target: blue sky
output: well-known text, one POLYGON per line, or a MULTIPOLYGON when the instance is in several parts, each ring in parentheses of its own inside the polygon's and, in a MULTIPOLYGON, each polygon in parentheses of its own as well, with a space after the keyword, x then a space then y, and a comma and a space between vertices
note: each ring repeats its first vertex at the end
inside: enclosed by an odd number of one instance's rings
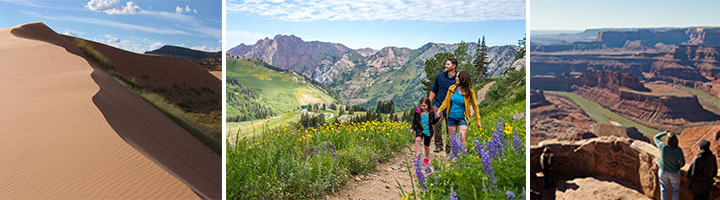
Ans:
POLYGON ((0 0, 0 24, 2 28, 38 21, 43 22, 58 33, 84 38, 107 44, 130 51, 141 53, 145 51, 157 49, 163 45, 173 45, 208 51, 217 51, 221 50, 222 28, 222 0, 169 0, 163 1, 141 0, 82 0, 66 1, 0 0))
POLYGON ((530 5, 529 30, 583 30, 589 28, 636 28, 669 27, 712 26, 720 26, 720 1, 714 0, 654 0, 650 1, 632 0, 531 0, 530 5))
POLYGON ((457 43, 461 41, 474 42, 484 35, 488 46, 514 44, 525 35, 525 0, 508 0, 504 1, 492 0, 313 0, 309 1, 277 0, 227 0, 226 50, 241 44, 254 44, 265 37, 272 38, 278 34, 295 35, 306 41, 318 41, 340 43, 354 49, 369 47, 377 49, 388 46, 418 48, 429 42, 450 43, 457 43))

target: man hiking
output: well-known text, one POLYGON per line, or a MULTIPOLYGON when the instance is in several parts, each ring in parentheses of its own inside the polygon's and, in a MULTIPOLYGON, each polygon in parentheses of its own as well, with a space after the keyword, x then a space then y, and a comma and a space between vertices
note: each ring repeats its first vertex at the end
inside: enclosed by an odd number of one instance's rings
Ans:
MULTIPOLYGON (((451 58, 446 61, 445 67, 445 71, 438 74, 436 77, 430 92, 429 97, 431 101, 434 101, 433 110, 437 110, 441 105, 444 101, 447 95, 448 88, 456 83, 456 68, 458 64, 457 59, 451 58)), ((443 123, 437 123, 433 125, 435 150, 434 151, 435 153, 443 151, 443 138, 442 140, 443 132, 442 127, 443 123)), ((445 146, 445 153, 449 153, 450 147, 450 141, 445 146)), ((438 122, 442 122, 445 118, 445 115, 441 115, 441 117, 438 122)))

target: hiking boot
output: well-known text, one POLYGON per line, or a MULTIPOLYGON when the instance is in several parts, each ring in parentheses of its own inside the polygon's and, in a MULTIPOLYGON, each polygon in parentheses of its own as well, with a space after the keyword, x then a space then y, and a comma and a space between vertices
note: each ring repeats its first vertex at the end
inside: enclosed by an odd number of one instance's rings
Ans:
POLYGON ((429 163, 429 159, 425 158, 423 162, 424 165, 428 165, 429 163))
POLYGON ((433 152, 438 153, 444 150, 443 149, 442 147, 441 147, 436 147, 433 152))

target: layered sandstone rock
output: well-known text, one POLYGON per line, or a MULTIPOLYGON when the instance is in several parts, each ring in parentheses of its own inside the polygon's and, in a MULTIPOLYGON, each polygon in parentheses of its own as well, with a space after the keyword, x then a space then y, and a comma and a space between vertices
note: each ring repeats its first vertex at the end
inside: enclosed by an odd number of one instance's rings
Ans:
POLYGON ((532 90, 531 93, 530 99, 531 103, 530 102, 531 109, 534 108, 542 106, 550 105, 550 102, 546 100, 545 96, 543 92, 544 91, 536 90, 532 90))
POLYGON ((619 126, 608 124, 599 123, 591 126, 592 132, 599 136, 608 136, 625 137, 637 140, 646 142, 651 143, 650 139, 643 134, 635 127, 619 126))
MULTIPOLYGON (((682 131, 679 140, 679 146, 683 149, 686 161, 686 163, 690 163, 697 155, 699 151, 698 142, 703 139, 710 141, 710 149, 716 156, 720 155, 720 125, 713 125, 709 126, 704 126, 698 127, 688 128, 682 131)), ((720 166, 720 159, 716 159, 718 160, 718 166, 720 166)))
POLYGON ((669 126, 683 126, 687 123, 701 122, 719 120, 720 116, 704 109, 695 96, 667 85, 654 85, 652 90, 644 85, 637 77, 624 73, 609 71, 598 71, 589 69, 581 75, 577 76, 566 75, 558 77, 548 75, 542 76, 533 76, 531 80, 534 88, 547 88, 553 90, 569 90, 614 112, 621 114, 634 120, 644 122, 648 125, 656 127, 669 126))
POLYGON ((599 71, 589 69, 582 74, 577 80, 575 84, 580 85, 586 87, 596 87, 610 90, 610 91, 615 93, 619 92, 619 88, 627 88, 632 90, 641 91, 651 91, 641 83, 638 78, 633 76, 626 73, 621 73, 607 70, 599 71))
MULTIPOLYGON (((592 177, 596 179, 607 180, 618 183, 623 186, 638 192, 649 198, 658 199, 660 195, 659 182, 657 175, 658 167, 656 163, 659 157, 658 148, 646 142, 611 136, 578 141, 566 141, 562 142, 553 140, 543 141, 540 145, 531 147, 530 151, 531 179, 531 189, 535 191, 542 191, 542 179, 536 175, 540 171, 540 156, 544 148, 549 148, 554 155, 553 173, 556 181, 570 180, 585 177, 592 177)), ((683 178, 681 184, 681 199, 691 199, 692 195, 687 187, 688 183, 685 177, 687 166, 682 170, 683 178)), ((720 198, 720 183, 717 182, 718 178, 716 176, 716 182, 711 193, 711 199, 720 198)), ((545 190, 543 195, 547 196, 556 195, 560 192, 545 190)))
POLYGON ((545 94, 541 92, 535 92, 531 97, 531 105, 537 105, 537 107, 531 108, 531 144, 536 144, 540 141, 548 139, 567 140, 578 140, 597 137, 591 131, 591 125, 597 123, 584 112, 582 108, 576 104, 570 99, 564 96, 549 94, 545 94))
POLYGON ((618 200, 650 200, 650 198, 637 191, 619 183, 606 180, 603 180, 591 177, 586 177, 584 178, 577 178, 572 180, 568 180, 559 184, 557 192, 555 194, 555 199, 570 200, 575 200, 579 199, 592 200, 596 199, 601 200, 611 199, 618 200))

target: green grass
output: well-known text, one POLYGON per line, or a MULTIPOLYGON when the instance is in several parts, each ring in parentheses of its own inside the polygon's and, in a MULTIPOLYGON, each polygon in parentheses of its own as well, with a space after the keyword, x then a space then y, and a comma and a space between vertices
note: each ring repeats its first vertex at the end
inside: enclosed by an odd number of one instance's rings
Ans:
POLYGON ((501 80, 501 78, 499 77, 494 77, 492 78, 487 78, 480 82, 481 83, 476 83, 476 84, 472 86, 473 90, 477 91, 484 87, 487 84, 493 81, 501 80))
POLYGON ((89 57, 93 61, 100 65, 100 67, 112 75, 114 79, 134 93, 148 102, 169 118, 188 132, 216 153, 220 155, 222 146, 222 138, 220 130, 222 128, 211 126, 218 123, 203 123, 198 120, 203 120, 207 121, 208 114, 198 114, 187 112, 175 105, 167 101, 164 97, 145 88, 136 83, 133 78, 129 78, 123 77, 114 71, 114 66, 108 58, 98 51, 85 41, 80 39, 75 39, 74 44, 83 51, 85 55, 89 57), (193 114, 200 116, 198 117, 193 117, 193 114))
MULTIPOLYGON (((258 96, 258 100, 268 106, 276 113, 283 113, 291 111, 304 104, 313 103, 329 103, 336 102, 335 99, 316 86, 309 83, 304 83, 304 77, 292 73, 284 72, 278 72, 268 68, 261 61, 242 59, 227 59, 227 78, 236 80, 242 85, 250 89, 258 96)), ((228 108, 228 116, 235 112, 232 108, 228 108)))
MULTIPOLYGON (((326 194, 338 191, 347 181, 350 175, 370 173, 381 163, 412 143, 413 135, 409 133, 409 124, 402 122, 387 122, 378 122, 330 124, 314 128, 303 129, 288 125, 265 129, 259 134, 234 141, 228 139, 226 157, 228 164, 226 170, 227 177, 226 194, 229 199, 300 199, 319 198, 326 194), (327 154, 308 158, 304 152, 309 148, 323 143, 330 142, 338 149, 335 154, 327 154)), ((467 150, 457 162, 445 163, 438 159, 432 162, 432 172, 426 176, 428 190, 420 189, 414 179, 412 186, 401 186, 403 192, 397 196, 388 196, 389 199, 409 198, 434 199, 447 199, 452 187, 460 199, 505 199, 506 192, 510 191, 519 196, 525 187, 525 118, 514 119, 511 115, 525 111, 525 99, 518 94, 524 91, 524 75, 516 74, 496 84, 503 87, 494 87, 496 97, 492 104, 486 103, 480 107, 482 128, 476 128, 474 119, 470 121, 466 140, 467 150), (481 160, 475 150, 477 148, 488 148, 486 142, 492 138, 501 138, 505 140, 500 148, 505 153, 492 159, 491 165, 495 172, 495 187, 489 186, 492 181, 486 173, 481 160), (520 149, 514 148, 516 139, 520 149), (501 125, 496 123, 502 118, 501 125), (476 141, 484 145, 476 145, 476 141), (499 133, 493 134, 496 129, 499 133)), ((408 176, 417 177, 412 168, 408 165, 408 176)))
MULTIPOLYGON (((256 134, 261 134, 265 130, 272 129, 288 124, 294 124, 298 122, 303 111, 300 110, 288 112, 272 118, 255 120, 251 121, 237 122, 227 122, 227 133, 229 140, 233 141, 237 138, 247 137, 256 134)), ((341 116, 338 116, 339 112, 334 110, 328 110, 320 111, 322 113, 332 113, 333 117, 325 120, 328 121, 332 121, 341 116)), ((353 115, 349 115, 346 111, 346 115, 350 117, 359 115, 363 115, 367 112, 356 111, 353 115)))
POLYGON ((571 99, 575 102, 591 117, 600 123, 610 123, 609 120, 615 121, 619 123, 624 126, 628 126, 635 127, 642 133, 651 138, 660 131, 643 125, 631 120, 621 116, 607 109, 596 103, 586 99, 576 94, 567 92, 553 91, 543 91, 547 93, 560 95, 565 96, 571 99))
MULTIPOLYGON (((437 159, 431 163, 432 169, 430 173, 424 170, 422 171, 427 189, 423 189, 419 184, 417 172, 408 166, 408 170, 412 175, 413 185, 408 188, 403 188, 402 197, 409 199, 448 199, 452 188, 456 192, 458 199, 506 199, 506 193, 511 190, 518 198, 526 187, 525 182, 525 148, 526 135, 525 128, 525 118, 515 119, 509 115, 525 111, 525 101, 519 101, 507 106, 499 107, 488 113, 481 113, 482 129, 477 129, 475 120, 469 121, 466 143, 466 153, 459 153, 460 159, 447 163, 437 159), (489 151, 487 142, 494 138, 503 138, 502 149, 502 154, 490 160, 493 171, 494 179, 489 175, 483 165, 483 161, 476 149, 481 148, 485 151, 489 151), (519 146, 515 146, 516 136, 519 146), (499 134, 493 134, 496 129, 499 134), (501 124, 497 124, 501 118, 501 124)), ((408 158, 412 164, 412 158, 408 158)), ((450 138, 446 138, 449 143, 450 138)))
POLYGON ((294 112, 290 112, 284 113, 276 117, 265 119, 241 122, 228 122, 226 126, 228 130, 227 132, 229 139, 234 141, 236 138, 240 138, 249 136, 255 134, 259 134, 263 132, 263 130, 272 129, 284 124, 288 124, 292 122, 297 122, 300 118, 300 112, 292 111, 294 112))
POLYGON ((316 198, 328 193, 338 191, 347 181, 350 175, 359 174, 364 174, 374 171, 375 167, 398 152, 412 140, 412 135, 408 134, 409 124, 401 122, 370 122, 358 124, 330 124, 316 128, 301 129, 290 127, 283 127, 267 130, 262 134, 235 142, 228 141, 226 174, 227 186, 226 194, 228 199, 303 199, 316 198), (305 154, 308 148, 320 145, 323 141, 333 143, 336 149, 334 153, 329 152, 310 157, 305 154))

